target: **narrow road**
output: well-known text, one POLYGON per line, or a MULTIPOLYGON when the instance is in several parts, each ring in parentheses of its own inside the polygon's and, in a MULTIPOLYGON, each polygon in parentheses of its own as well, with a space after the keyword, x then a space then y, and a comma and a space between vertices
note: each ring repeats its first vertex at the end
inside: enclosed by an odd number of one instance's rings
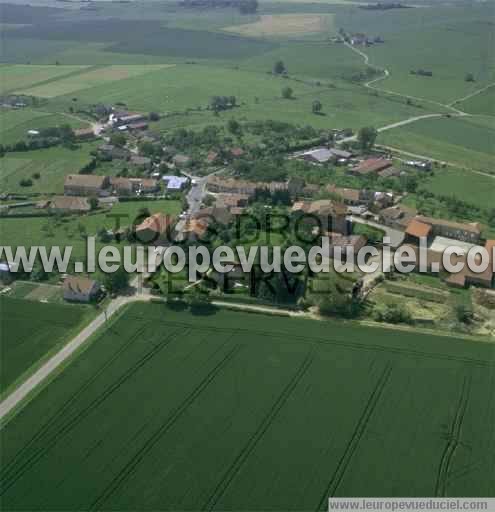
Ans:
POLYGON ((124 306, 132 302, 137 301, 149 300, 150 296, 143 294, 129 296, 119 297, 111 301, 107 308, 82 330, 58 352, 46 362, 32 375, 17 388, 0 403, 0 422, 16 407, 58 368, 62 365, 110 318, 124 306))
MULTIPOLYGON (((441 118, 445 116, 445 114, 434 113, 432 114, 426 114, 417 116, 400 121, 389 124, 378 128, 377 131, 379 133, 389 130, 407 125, 424 119, 441 118)), ((339 144, 356 140, 357 134, 352 136, 348 137, 338 140, 339 144)))
POLYGON ((489 89, 490 88, 495 87, 495 83, 491 83, 486 86, 467 95, 459 99, 453 101, 449 106, 460 103, 477 95, 489 89))
MULTIPOLYGON (((376 147, 385 149, 391 152, 401 154, 407 157, 415 159, 426 160, 432 160, 430 161, 440 160, 429 156, 423 155, 406 151, 399 148, 394 147, 380 144, 376 144, 376 147)), ((475 170, 471 168, 449 161, 442 161, 442 162, 449 166, 467 171, 476 174, 495 179, 495 174, 491 174, 484 172, 475 170)), ((403 159, 399 158, 397 159, 401 161, 406 161, 403 159)))
MULTIPOLYGON (((363 87, 408 99, 425 102, 439 106, 445 109, 449 109, 454 112, 449 115, 459 117, 474 116, 459 109, 454 106, 495 86, 494 82, 484 87, 452 102, 449 104, 444 104, 436 101, 404 94, 374 86, 375 83, 387 79, 390 75, 390 70, 370 64, 369 56, 365 53, 347 42, 343 43, 352 51, 362 57, 365 64, 381 72, 383 75, 373 79, 365 83, 363 87)), ((413 117, 377 128, 378 133, 397 128, 426 119, 440 118, 445 117, 446 113, 433 113, 413 117)), ((426 160, 438 160, 429 156, 413 154, 399 149, 382 145, 381 147, 409 156, 426 160)), ((357 135, 338 140, 338 144, 357 140, 357 135)), ((495 176, 490 174, 479 171, 471 171, 477 174, 493 178, 495 178, 495 176)), ((446 162, 448 165, 459 168, 466 168, 457 164, 450 162, 446 162)))
POLYGON ((379 87, 374 86, 375 83, 386 79, 390 76, 390 72, 388 69, 379 67, 375 65, 370 64, 369 57, 367 54, 346 42, 345 45, 351 50, 362 57, 365 64, 383 73, 383 75, 377 78, 372 79, 364 84, 364 87, 374 90, 397 96, 404 98, 432 104, 439 106, 447 110, 451 110, 456 114, 461 116, 470 115, 450 105, 425 98, 408 95, 379 87))
POLYGON ((355 223, 366 225, 384 231, 385 235, 390 238, 390 245, 392 248, 396 248, 403 244, 405 236, 404 232, 376 222, 351 215, 346 218, 355 223))

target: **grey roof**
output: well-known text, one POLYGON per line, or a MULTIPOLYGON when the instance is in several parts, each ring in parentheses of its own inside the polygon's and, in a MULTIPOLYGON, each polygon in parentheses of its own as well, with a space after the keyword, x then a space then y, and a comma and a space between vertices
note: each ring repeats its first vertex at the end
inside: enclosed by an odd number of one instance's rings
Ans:
POLYGON ((313 158, 319 162, 322 163, 328 162, 334 155, 333 155, 332 151, 326 148, 319 148, 317 149, 311 150, 304 153, 304 156, 309 156, 313 158))
POLYGON ((352 154, 350 152, 334 148, 329 151, 338 158, 344 158, 346 159, 351 158, 352 154))

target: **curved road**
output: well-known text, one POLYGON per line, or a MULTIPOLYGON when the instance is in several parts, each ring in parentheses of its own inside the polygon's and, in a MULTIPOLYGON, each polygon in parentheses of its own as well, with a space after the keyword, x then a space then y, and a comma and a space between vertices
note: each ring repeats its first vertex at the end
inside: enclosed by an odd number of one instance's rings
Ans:
MULTIPOLYGON (((368 55, 345 41, 345 44, 349 49, 363 58, 365 64, 374 68, 384 74, 365 83, 364 87, 374 90, 401 97, 407 99, 415 100, 428 103, 439 106, 445 109, 453 111, 452 116, 464 117, 472 115, 453 106, 479 94, 495 86, 495 83, 490 84, 459 99, 455 100, 449 104, 445 104, 436 101, 404 94, 379 87, 375 87, 373 84, 384 80, 390 76, 389 70, 385 68, 381 68, 370 64, 370 60, 368 55)), ((413 117, 378 128, 377 131, 380 132, 403 126, 425 119, 443 117, 447 113, 433 113, 413 117)), ((357 136, 354 136, 339 140, 339 143, 355 140, 357 136)))

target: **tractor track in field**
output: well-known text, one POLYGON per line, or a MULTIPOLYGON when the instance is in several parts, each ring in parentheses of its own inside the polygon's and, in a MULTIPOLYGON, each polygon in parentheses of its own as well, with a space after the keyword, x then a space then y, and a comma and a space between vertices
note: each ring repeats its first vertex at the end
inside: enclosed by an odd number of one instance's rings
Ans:
MULTIPOLYGON (((334 345, 357 350, 368 350, 400 355, 408 355, 414 357, 419 357, 429 359, 437 359, 464 363, 482 367, 495 368, 495 363, 489 361, 467 357, 450 355, 443 353, 431 353, 418 350, 397 348, 371 343, 362 343, 315 337, 294 335, 294 333, 280 332, 269 332, 253 329, 236 328, 235 331, 239 334, 257 335, 263 337, 286 339, 289 335, 291 339, 304 342, 311 342, 324 345, 334 345)), ((225 328, 213 326, 201 326, 198 329, 221 333, 230 333, 234 329, 226 327, 225 328)), ((160 323, 172 327, 176 326, 185 328, 196 329, 189 324, 182 322, 169 322, 161 320, 154 320, 155 324, 160 323)), ((131 317, 136 319, 139 317, 131 317)))
POLYGON ((452 463, 457 449, 461 442, 462 428, 469 400, 471 384, 471 378, 466 376, 463 381, 459 401, 447 438, 448 440, 442 454, 437 474, 437 479, 435 489, 435 496, 440 497, 446 497, 447 489, 448 480, 450 476, 452 463))
POLYGON ((0 480, 2 483, 0 496, 4 494, 8 489, 18 481, 24 474, 62 439, 82 420, 90 414, 103 403, 127 381, 131 378, 160 351, 171 343, 179 333, 175 331, 168 335, 160 345, 155 346, 137 361, 120 376, 113 384, 109 386, 97 397, 93 400, 67 422, 59 427, 57 431, 45 443, 17 468, 13 469, 12 474, 2 474, 0 480))
POLYGON ((388 382, 392 371, 392 366, 389 361, 379 378, 369 398, 350 439, 331 479, 322 495, 317 507, 315 509, 316 512, 324 509, 328 498, 334 496, 339 486, 342 481, 363 436, 379 401, 388 382))
POLYGON ((15 458, 2 468, 0 475, 0 481, 3 477, 3 474, 9 472, 11 466, 16 465, 24 452, 30 449, 33 444, 41 439, 57 421, 61 417, 65 417, 66 413, 77 399, 88 389, 90 385, 94 383, 135 341, 139 336, 143 334, 147 326, 146 324, 137 329, 134 335, 129 338, 127 342, 122 345, 96 372, 77 389, 75 393, 70 396, 55 413, 51 416, 29 440, 17 454, 15 458))
POLYGON ((314 357, 314 350, 311 350, 276 400, 256 430, 238 454, 217 485, 211 495, 201 509, 211 511, 222 497, 235 477, 239 472, 250 455, 269 428, 297 386, 312 364, 314 357))
MULTIPOLYGON (((227 352, 227 353, 188 395, 185 400, 181 403, 161 426, 147 439, 143 445, 134 455, 131 459, 111 481, 103 491, 90 506, 90 510, 97 510, 102 508, 104 503, 116 492, 133 472, 139 464, 149 452, 181 417, 184 413, 203 392, 232 359, 241 351, 243 345, 236 345, 227 352)), ((227 343, 231 338, 224 342, 227 343)))

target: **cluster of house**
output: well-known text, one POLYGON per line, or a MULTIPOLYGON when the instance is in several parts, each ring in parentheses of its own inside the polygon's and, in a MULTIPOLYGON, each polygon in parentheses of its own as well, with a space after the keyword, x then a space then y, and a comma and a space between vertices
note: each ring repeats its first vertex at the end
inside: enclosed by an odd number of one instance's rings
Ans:
POLYGON ((107 127, 113 128, 119 131, 136 130, 146 130, 148 127, 148 122, 147 124, 148 115, 136 112, 120 111, 113 111, 109 116, 107 122, 107 127))
POLYGON ((398 205, 382 210, 379 217, 381 223, 387 226, 404 231, 405 235, 404 243, 418 250, 421 239, 426 240, 427 250, 427 265, 429 270, 435 269, 440 272, 447 284, 458 287, 466 287, 470 285, 476 285, 491 288, 494 284, 493 264, 492 260, 485 271, 481 273, 472 272, 466 264, 468 251, 473 247, 478 246, 486 247, 489 255, 493 256, 494 240, 483 241, 480 223, 462 223, 418 215, 416 209, 406 206, 398 205), (463 271, 456 273, 447 273, 442 263, 444 250, 451 246, 455 246, 461 254, 452 258, 453 263, 463 263, 463 271))
MULTIPOLYGON (((389 177, 400 176, 402 171, 393 165, 393 162, 389 159, 381 157, 374 157, 362 159, 358 159, 355 154, 351 151, 342 150, 337 148, 319 147, 294 153, 291 158, 295 158, 309 162, 318 165, 326 164, 341 165, 348 165, 347 173, 356 176, 360 176, 375 175, 381 177, 389 177)), ((425 162, 415 161, 408 164, 418 169, 427 170, 431 170, 431 162, 425 162)))
POLYGON ((370 46, 376 44, 385 42, 383 38, 379 36, 370 37, 363 33, 356 33, 348 35, 344 33, 337 36, 335 36, 330 39, 332 43, 343 43, 345 42, 354 46, 370 46))
POLYGON ((380 36, 370 37, 363 33, 355 33, 349 36, 349 43, 354 46, 369 46, 380 43, 384 43, 384 39, 380 36))

